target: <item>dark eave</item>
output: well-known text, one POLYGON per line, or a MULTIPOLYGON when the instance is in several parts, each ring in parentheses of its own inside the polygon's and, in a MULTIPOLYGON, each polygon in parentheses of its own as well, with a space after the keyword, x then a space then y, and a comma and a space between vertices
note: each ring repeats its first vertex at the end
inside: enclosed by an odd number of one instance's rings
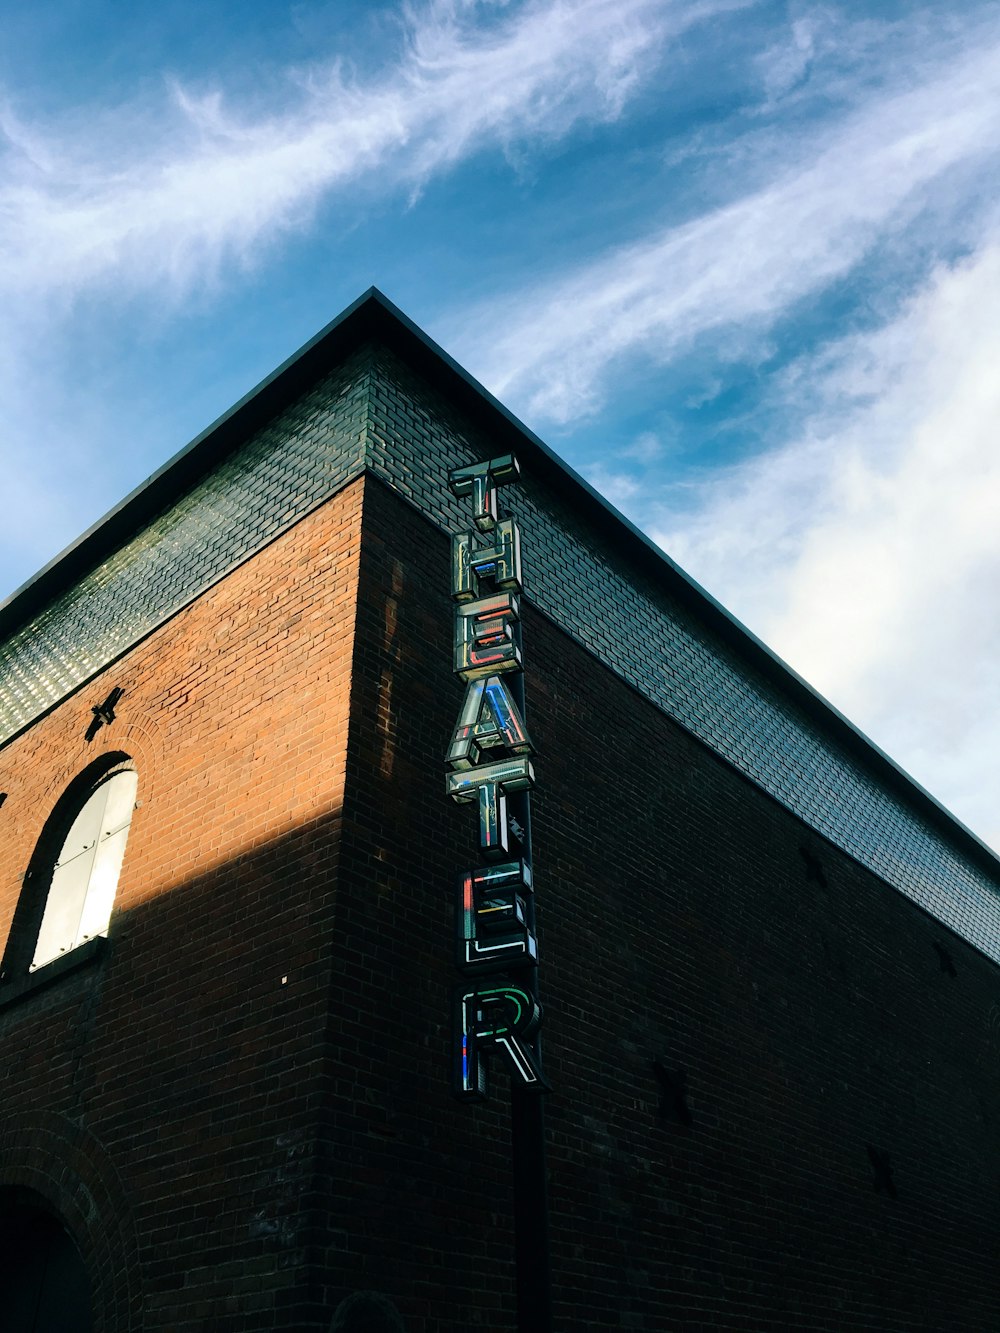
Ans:
POLYGON ((689 606, 747 660, 814 718, 819 729, 839 741, 870 773, 901 796, 993 878, 1000 877, 1000 858, 758 639, 575 472, 373 286, 355 302, 0 605, 0 642, 37 614, 62 591, 90 572, 239 446, 360 345, 372 339, 390 347, 497 441, 497 453, 516 451, 525 469, 550 480, 571 496, 575 507, 616 544, 623 554, 689 606))

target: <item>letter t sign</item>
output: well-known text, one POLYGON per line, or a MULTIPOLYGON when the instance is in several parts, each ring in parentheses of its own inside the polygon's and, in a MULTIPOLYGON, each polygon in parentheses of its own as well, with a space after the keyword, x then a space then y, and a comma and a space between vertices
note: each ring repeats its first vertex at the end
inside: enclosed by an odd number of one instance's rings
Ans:
POLYGON ((479 530, 485 532, 493 530, 497 520, 496 490, 498 486, 518 480, 520 466, 512 453, 452 471, 449 477, 451 488, 457 496, 472 494, 474 523, 479 530))

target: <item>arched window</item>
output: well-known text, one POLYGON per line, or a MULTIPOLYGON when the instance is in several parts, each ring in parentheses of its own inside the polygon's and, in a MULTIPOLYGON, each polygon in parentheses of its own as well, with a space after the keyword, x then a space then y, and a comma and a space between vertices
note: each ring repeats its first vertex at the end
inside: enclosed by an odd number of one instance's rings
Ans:
MULTIPOLYGON (((32 975, 107 933, 136 798, 138 778, 128 754, 107 753, 77 776, 57 802, 45 824, 24 876, 24 889, 17 904, 0 971, 0 1002, 19 996, 32 975)), ((80 962, 94 954, 90 947, 79 954, 80 962)))
POLYGON ((106 776, 91 790, 77 812, 55 860, 30 970, 43 966, 94 937, 106 933, 116 891, 136 797, 138 777, 133 769, 120 769, 106 776))

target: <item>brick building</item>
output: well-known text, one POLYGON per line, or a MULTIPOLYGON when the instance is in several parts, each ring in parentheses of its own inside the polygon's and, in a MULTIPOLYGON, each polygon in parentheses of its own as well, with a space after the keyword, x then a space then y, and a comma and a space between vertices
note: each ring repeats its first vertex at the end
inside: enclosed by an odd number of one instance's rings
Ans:
POLYGON ((0 608, 0 909, 6 941, 0 990, 0 1326, 18 1333, 321 1332, 350 1293, 374 1289, 394 1301, 410 1333, 508 1333, 515 1325, 508 1088, 525 1080, 483 1027, 492 1096, 472 1101, 454 1097, 456 958, 456 883, 480 858, 475 805, 446 799, 444 758, 464 696, 454 670, 451 534, 473 529, 475 499, 448 486, 451 470, 516 454, 522 477, 499 492, 522 535, 525 712, 533 750, 532 835, 544 1059, 554 1328, 982 1330, 999 1327, 1000 865, 992 854, 612 510, 376 292, 368 294, 0 608))

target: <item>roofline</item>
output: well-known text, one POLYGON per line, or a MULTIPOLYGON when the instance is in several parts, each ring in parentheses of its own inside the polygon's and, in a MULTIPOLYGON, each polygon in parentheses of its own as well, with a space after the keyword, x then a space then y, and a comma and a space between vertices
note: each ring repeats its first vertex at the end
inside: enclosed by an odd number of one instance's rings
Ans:
POLYGON ((674 593, 708 619, 721 636, 834 732, 857 757, 954 839, 993 877, 1000 877, 1000 857, 671 559, 377 289, 373 286, 80 536, 0 604, 0 642, 71 585, 94 568, 262 426, 269 421, 354 348, 375 337, 393 349, 498 439, 498 452, 518 452, 525 463, 525 443, 536 471, 572 485, 590 518, 615 541, 625 537, 626 551, 656 578, 665 579, 674 593))
POLYGON ((372 287, 349 306, 331 322, 147 478, 0 604, 0 640, 7 637, 73 583, 98 565, 172 501, 186 492, 200 477, 208 474, 225 456, 246 440, 248 434, 272 418, 345 349, 354 343, 353 324, 377 294, 372 287))

